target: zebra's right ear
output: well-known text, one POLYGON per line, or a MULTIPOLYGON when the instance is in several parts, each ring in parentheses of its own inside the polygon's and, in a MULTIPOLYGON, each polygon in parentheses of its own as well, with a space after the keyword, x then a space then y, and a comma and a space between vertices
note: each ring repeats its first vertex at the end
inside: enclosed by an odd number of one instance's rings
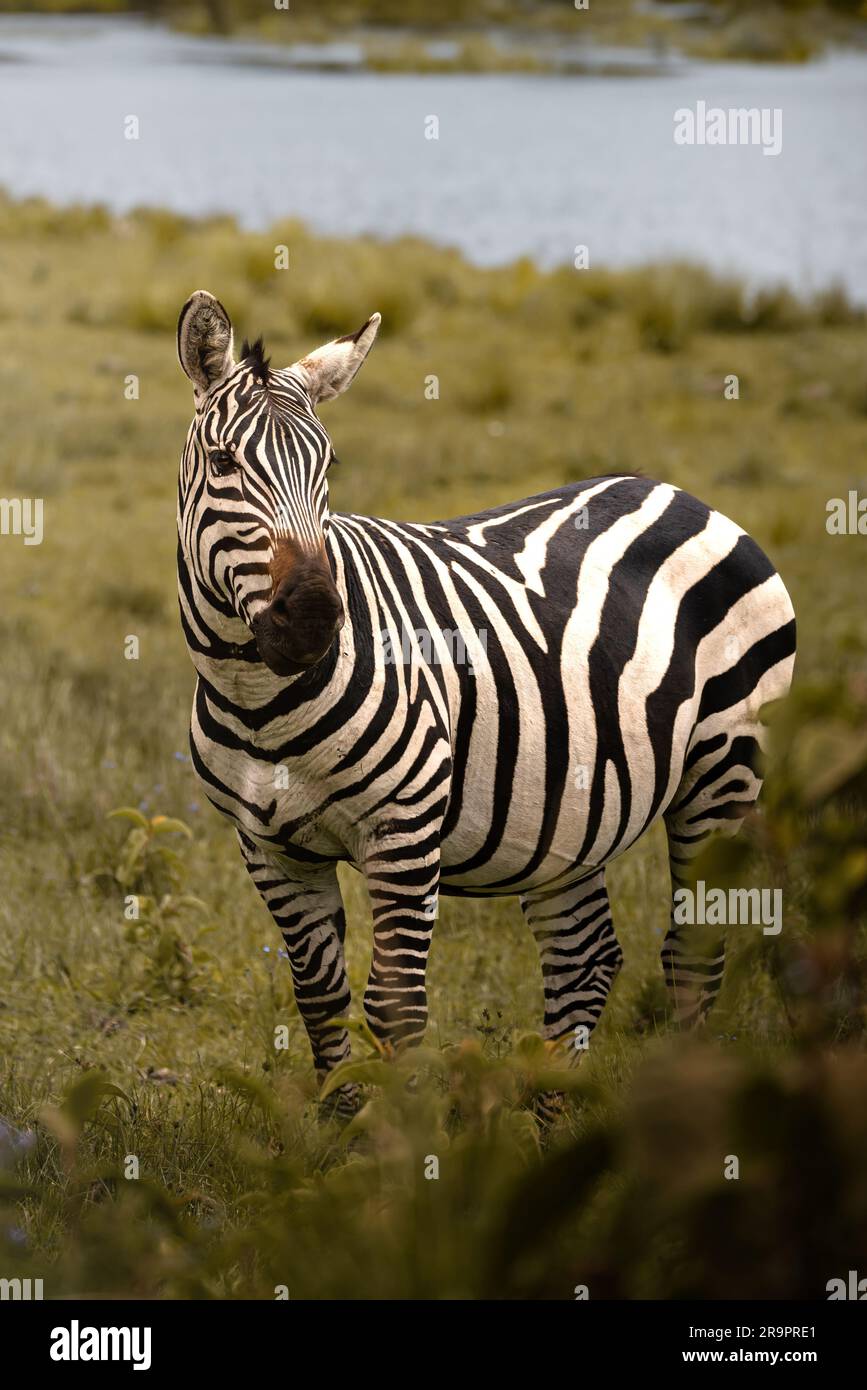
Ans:
POLYGON ((179 316, 177 334, 178 355, 181 365, 193 384, 197 397, 204 394, 217 382, 226 376, 234 364, 233 343, 233 332, 230 318, 221 303, 207 291, 198 290, 188 299, 179 316))

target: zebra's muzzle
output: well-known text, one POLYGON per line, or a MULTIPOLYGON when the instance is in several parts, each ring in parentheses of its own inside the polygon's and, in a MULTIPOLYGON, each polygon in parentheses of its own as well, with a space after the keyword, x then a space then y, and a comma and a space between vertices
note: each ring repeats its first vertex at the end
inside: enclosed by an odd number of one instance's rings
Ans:
POLYGON ((259 653, 266 664, 276 675, 286 676, 297 674, 319 662, 326 654, 345 621, 344 607, 325 557, 315 556, 295 566, 280 582, 268 607, 258 614, 252 625, 259 653))

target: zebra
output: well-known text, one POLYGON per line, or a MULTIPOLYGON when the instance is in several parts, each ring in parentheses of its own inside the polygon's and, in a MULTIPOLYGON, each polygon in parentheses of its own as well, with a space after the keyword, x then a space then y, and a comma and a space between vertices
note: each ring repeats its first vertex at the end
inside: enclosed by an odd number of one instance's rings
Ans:
MULTIPOLYGON (((363 1004, 369 1026, 385 1052, 420 1042, 429 1016, 424 975, 440 895, 517 896, 541 957, 545 1039, 574 1060, 597 1022, 622 962, 605 883, 605 867, 661 817, 667 832, 672 889, 690 884, 692 861, 713 831, 735 832, 761 791, 762 707, 787 694, 795 661, 795 618, 786 587, 759 546, 733 522, 674 485, 627 473, 596 477, 468 516, 435 523, 410 523, 329 512, 327 475, 335 454, 316 407, 347 389, 375 342, 381 315, 280 370, 271 366, 261 338, 234 354, 232 323, 220 301, 197 290, 179 313, 177 354, 194 390, 195 412, 182 454, 178 496, 178 570, 181 623, 197 676, 190 731, 191 760, 211 802, 234 823, 244 864, 284 938, 297 1002, 320 1083, 350 1054, 344 912, 336 866, 346 862, 365 875, 373 917, 373 953, 363 1004)), ((688 1025, 706 1017, 722 980, 725 940, 692 936, 671 914, 661 961, 677 1018, 688 1025)), ((335 1093, 348 1114, 358 1098, 349 1084, 335 1093)))

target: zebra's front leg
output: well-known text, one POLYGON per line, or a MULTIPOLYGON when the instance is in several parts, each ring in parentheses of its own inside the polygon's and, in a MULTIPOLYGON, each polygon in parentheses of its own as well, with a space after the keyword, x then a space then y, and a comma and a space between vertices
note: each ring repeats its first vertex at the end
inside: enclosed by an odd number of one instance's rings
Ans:
POLYGON ((391 846, 384 842, 373 849, 367 858, 365 868, 373 920, 373 950, 371 967, 364 999, 365 1016, 372 1031, 380 1042, 393 1049, 421 1042, 427 1025, 426 966, 436 913, 439 878, 439 844, 429 840, 422 844, 391 846))
MULTIPOLYGON (((238 835, 245 865, 282 935, 289 958, 296 1003, 310 1042, 315 1068, 320 1085, 337 1064, 350 1058, 350 1040, 346 1027, 333 1027, 333 1020, 349 1015, 350 993, 344 956, 345 914, 334 865, 302 877, 288 874, 278 859, 263 852, 244 837, 238 835)), ((357 1108, 360 1088, 352 1084, 338 1088, 327 1109, 341 1116, 350 1116, 357 1108)))
MULTIPOLYGON (((542 890, 521 896, 521 907, 539 949, 542 968, 545 1009, 543 1036, 550 1041, 568 1040, 567 1055, 569 1066, 575 1066, 586 1050, 623 959, 614 931, 603 869, 593 875, 569 886, 542 890)), ((536 1107, 543 1120, 551 1120, 562 1107, 562 1095, 548 1092, 538 1098, 536 1107)))

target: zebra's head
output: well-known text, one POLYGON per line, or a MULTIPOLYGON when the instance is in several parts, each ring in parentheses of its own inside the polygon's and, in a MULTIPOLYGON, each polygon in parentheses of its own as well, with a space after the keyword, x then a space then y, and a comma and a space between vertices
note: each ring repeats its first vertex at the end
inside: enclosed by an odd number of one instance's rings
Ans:
POLYGON ((218 299, 199 290, 183 305, 178 324, 178 357, 194 388, 195 416, 188 434, 181 470, 178 519, 181 550, 190 575, 211 611, 211 625, 225 636, 241 621, 252 631, 262 660, 279 676, 295 675, 323 659, 346 617, 325 546, 328 517, 327 471, 334 456, 329 436, 314 412, 318 403, 338 395, 349 386, 375 340, 381 317, 376 313, 355 333, 332 341, 284 369, 270 368, 261 339, 251 346, 244 342, 239 361, 235 361, 231 320, 218 299))

